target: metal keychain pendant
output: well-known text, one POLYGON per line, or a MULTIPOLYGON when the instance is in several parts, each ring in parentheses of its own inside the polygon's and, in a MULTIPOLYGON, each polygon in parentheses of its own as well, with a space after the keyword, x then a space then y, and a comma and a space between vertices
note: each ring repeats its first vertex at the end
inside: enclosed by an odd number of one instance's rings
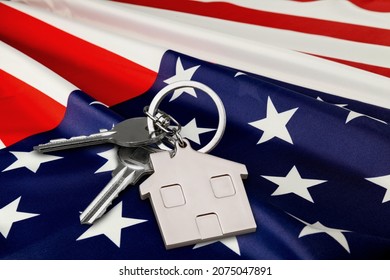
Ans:
MULTIPOLYGON (((219 119, 217 131, 211 141, 198 151, 193 150, 187 140, 180 138, 180 128, 169 133, 175 141, 174 152, 167 151, 151 154, 150 159, 155 172, 140 185, 141 199, 150 199, 166 248, 169 249, 251 232, 256 231, 256 224, 245 190, 242 179, 246 178, 248 174, 246 165, 207 154, 205 154, 218 144, 224 132, 226 124, 226 116, 223 103, 215 92, 203 84, 192 81, 184 81, 171 84, 160 91, 152 101, 147 111, 149 132, 153 133, 158 120, 155 116, 159 113, 158 107, 164 97, 177 88, 186 87, 191 87, 202 90, 210 96, 217 106, 219 119)), ((160 149, 171 150, 167 146, 160 144, 160 149)))
POLYGON ((150 198, 151 203, 162 235, 167 249, 223 238, 229 236, 252 232, 256 230, 256 224, 249 203, 242 180, 248 176, 245 165, 210 155, 194 151, 187 140, 184 148, 177 144, 175 156, 171 157, 169 152, 162 152, 149 155, 155 172, 145 181, 140 185, 141 199, 150 198))

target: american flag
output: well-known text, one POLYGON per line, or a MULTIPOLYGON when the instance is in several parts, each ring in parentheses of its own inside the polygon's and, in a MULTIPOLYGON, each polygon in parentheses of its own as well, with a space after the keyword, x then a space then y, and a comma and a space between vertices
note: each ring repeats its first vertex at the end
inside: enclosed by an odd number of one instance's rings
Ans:
MULTIPOLYGON (((390 257, 390 113, 389 82, 390 6, 387 1, 291 1, 287 0, 261 1, 98 1, 52 0, 0 1, 0 145, 0 258, 5 259, 362 259, 386 259, 390 257), (149 104, 157 92, 168 84, 184 80, 197 81, 210 87, 221 97, 227 113, 227 126, 223 139, 210 154, 245 164, 249 174, 244 184, 257 225, 256 232, 211 242, 169 250, 165 249, 150 203, 140 199, 138 184, 124 191, 101 220, 92 226, 80 225, 79 214, 111 178, 111 172, 117 165, 115 146, 106 145, 42 154, 33 151, 32 147, 52 139, 94 133, 126 118, 143 116, 143 108, 149 104)), ((198 90, 184 89, 175 92, 161 104, 161 108, 175 117, 183 126, 182 133, 196 150, 213 137, 218 121, 216 108, 207 96, 198 90)))

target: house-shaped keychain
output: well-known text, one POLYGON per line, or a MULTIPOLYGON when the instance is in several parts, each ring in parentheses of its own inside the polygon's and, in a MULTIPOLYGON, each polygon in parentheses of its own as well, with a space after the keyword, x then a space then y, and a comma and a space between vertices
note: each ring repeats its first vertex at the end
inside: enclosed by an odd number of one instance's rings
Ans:
POLYGON ((158 152, 150 155, 155 172, 140 185, 141 199, 150 198, 159 227, 167 249, 198 243, 256 231, 256 224, 247 197, 242 180, 247 177, 247 170, 245 165, 210 155, 194 151, 186 140, 186 147, 177 146, 176 154, 172 157, 169 152, 158 152))

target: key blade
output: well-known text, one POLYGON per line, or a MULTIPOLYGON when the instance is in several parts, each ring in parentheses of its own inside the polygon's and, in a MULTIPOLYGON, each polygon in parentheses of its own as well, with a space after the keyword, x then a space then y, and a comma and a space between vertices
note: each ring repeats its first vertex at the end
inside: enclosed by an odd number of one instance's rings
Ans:
POLYGON ((80 216, 80 220, 82 224, 92 224, 104 214, 109 206, 111 205, 113 200, 118 196, 120 192, 126 188, 134 179, 133 177, 136 171, 130 170, 127 166, 123 166, 119 171, 109 182, 105 187, 95 198, 81 214, 80 216))
POLYGON ((132 184, 136 184, 143 176, 153 173, 153 167, 150 158, 150 154, 160 151, 160 150, 154 148, 148 147, 138 147, 134 149, 124 148, 119 148, 118 155, 123 164, 127 166, 130 169, 134 171, 133 180, 132 184))
POLYGON ((92 224, 106 212, 107 208, 111 205, 113 200, 129 185, 135 185, 144 176, 153 173, 153 167, 150 158, 150 154, 160 151, 160 150, 150 147, 137 147, 133 148, 127 147, 120 147, 118 151, 119 165, 113 172, 113 177, 110 181, 98 195, 89 205, 81 215, 80 218, 82 224, 92 224))
POLYGON ((78 136, 67 139, 54 139, 47 143, 41 144, 37 146, 34 146, 34 150, 35 150, 41 153, 45 153, 50 152, 62 150, 82 147, 107 143, 111 141, 110 140, 117 131, 105 131, 103 132, 97 133, 86 136, 78 136))

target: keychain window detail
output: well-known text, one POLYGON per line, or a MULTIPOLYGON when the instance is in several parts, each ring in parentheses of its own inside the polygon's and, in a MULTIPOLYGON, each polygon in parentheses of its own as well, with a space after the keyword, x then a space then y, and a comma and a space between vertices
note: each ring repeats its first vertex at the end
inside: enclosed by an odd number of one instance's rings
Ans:
POLYGON ((168 208, 177 207, 185 205, 186 201, 181 186, 177 184, 173 185, 167 186, 165 186, 160 189, 161 197, 163 201, 165 207, 168 208))
POLYGON ((235 189, 234 185, 230 176, 228 175, 220 175, 222 176, 212 177, 210 180, 211 186, 213 191, 216 198, 222 198, 232 196, 234 196, 236 192, 235 189))

